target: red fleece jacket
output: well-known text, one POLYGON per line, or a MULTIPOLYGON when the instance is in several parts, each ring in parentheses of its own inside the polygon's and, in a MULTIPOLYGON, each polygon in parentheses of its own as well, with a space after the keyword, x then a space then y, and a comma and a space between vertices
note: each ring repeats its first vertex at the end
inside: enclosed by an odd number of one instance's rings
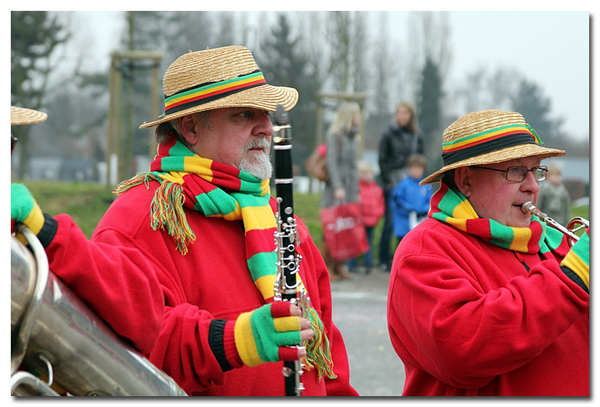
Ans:
POLYGON ((152 350, 160 332, 164 309, 162 290, 157 276, 154 271, 156 267, 147 254, 135 247, 132 240, 108 236, 101 242, 91 242, 67 214, 54 216, 58 225, 56 233, 46 251, 49 262, 49 268, 99 316, 105 320, 117 334, 130 341, 145 356, 152 350))
POLYGON ((405 365, 406 379, 403 395, 451 396, 456 395, 546 396, 589 396, 589 295, 563 274, 559 267, 560 259, 544 260, 537 254, 515 254, 433 219, 427 219, 405 237, 396 252, 392 268, 388 300, 388 326, 393 346, 405 365))
MULTIPOLYGON (((253 368, 243 367, 223 372, 209 345, 209 327, 213 319, 235 320, 241 313, 257 309, 266 303, 255 286, 247 266, 244 248, 244 231, 241 222, 201 216, 199 212, 186 210, 187 221, 197 237, 185 257, 179 252, 172 238, 164 231, 153 231, 150 226, 150 204, 159 183, 150 181, 148 190, 145 185, 136 186, 117 198, 98 225, 93 237, 93 241, 128 246, 134 244, 150 261, 160 282, 164 299, 164 317, 160 334, 149 357, 150 361, 169 375, 190 395, 243 396, 285 396, 282 363, 269 363, 253 368)), ((318 380, 316 370, 305 371, 302 377, 306 396, 333 396, 358 395, 349 383, 349 367, 344 343, 340 333, 331 320, 331 296, 328 272, 320 254, 303 224, 299 222, 300 242, 299 251, 302 256, 300 273, 314 308, 319 313, 330 341, 334 370, 338 378, 318 380)))
POLYGON ((360 179, 359 182, 359 188, 361 211, 363 224, 368 227, 375 227, 384 214, 386 205, 382 188, 373 181, 367 181, 360 179))

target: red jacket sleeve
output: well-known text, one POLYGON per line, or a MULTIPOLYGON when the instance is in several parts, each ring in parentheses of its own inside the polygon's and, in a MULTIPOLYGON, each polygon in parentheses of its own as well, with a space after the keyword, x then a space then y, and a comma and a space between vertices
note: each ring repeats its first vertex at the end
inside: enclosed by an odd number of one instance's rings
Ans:
POLYGON ((117 235, 105 236, 104 241, 89 241, 80 229, 68 215, 57 215, 58 228, 55 236, 46 251, 51 271, 56 275, 119 335, 131 341, 134 346, 144 354, 149 354, 158 336, 161 325, 164 305, 161 286, 154 272, 155 267, 148 258, 125 239, 117 235))

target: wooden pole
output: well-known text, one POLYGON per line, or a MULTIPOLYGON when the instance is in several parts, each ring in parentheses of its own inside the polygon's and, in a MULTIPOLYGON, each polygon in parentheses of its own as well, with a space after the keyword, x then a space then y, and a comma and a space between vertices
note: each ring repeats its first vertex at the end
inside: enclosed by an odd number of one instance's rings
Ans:
MULTIPOLYGON (((159 99, 158 95, 159 73, 159 65, 160 59, 155 58, 154 62, 152 84, 152 100, 151 117, 154 118, 158 117, 159 113, 159 99)), ((157 152, 157 145, 154 135, 155 127, 150 127, 149 130, 150 141, 149 146, 149 155, 151 162, 157 152)))

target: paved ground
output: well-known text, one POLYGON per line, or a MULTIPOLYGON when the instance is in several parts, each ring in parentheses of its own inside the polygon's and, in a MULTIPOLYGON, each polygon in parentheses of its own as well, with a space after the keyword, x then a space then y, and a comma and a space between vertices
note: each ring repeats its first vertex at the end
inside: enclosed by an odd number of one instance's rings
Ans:
POLYGON ((353 280, 332 281, 333 315, 333 320, 342 333, 347 348, 350 366, 350 379, 351 383, 361 396, 400 396, 403 388, 405 377, 403 364, 393 349, 388 334, 386 314, 388 282, 390 274, 377 269, 368 275, 355 273, 351 273, 353 280))

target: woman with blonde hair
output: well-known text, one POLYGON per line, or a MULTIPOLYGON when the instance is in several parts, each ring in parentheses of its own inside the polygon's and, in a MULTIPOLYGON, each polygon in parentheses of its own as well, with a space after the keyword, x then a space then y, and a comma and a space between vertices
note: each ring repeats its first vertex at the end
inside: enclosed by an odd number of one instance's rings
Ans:
MULTIPOLYGON (((362 114, 359 104, 355 102, 344 102, 336 114, 336 118, 330 127, 327 134, 327 167, 329 179, 325 186, 321 201, 321 208, 331 207, 341 203, 358 202, 358 192, 359 188, 357 162, 358 164, 359 127, 362 120, 362 114)), ((330 256, 324 238, 323 240, 322 253, 330 273, 331 280, 346 279, 352 279, 347 272, 345 262, 334 261, 330 256)))

